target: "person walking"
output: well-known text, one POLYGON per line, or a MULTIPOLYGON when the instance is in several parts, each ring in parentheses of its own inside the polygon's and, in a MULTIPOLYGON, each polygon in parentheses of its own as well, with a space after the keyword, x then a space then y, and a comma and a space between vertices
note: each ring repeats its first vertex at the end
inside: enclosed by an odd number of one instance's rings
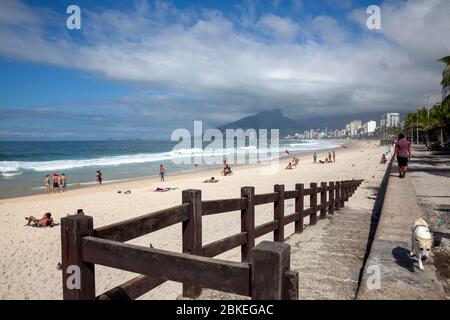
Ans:
POLYGON ((314 163, 317 163, 317 153, 314 153, 313 157, 314 161, 314 163))
POLYGON ((332 151, 333 162, 335 162, 335 151, 332 151))
POLYGON ((100 170, 97 170, 96 173, 96 178, 97 184, 100 184, 101 186, 102 182, 102 174, 100 170))
POLYGON ((163 165, 161 163, 160 168, 160 181, 165 181, 165 175, 166 171, 163 165))
POLYGON ((401 133, 398 137, 396 144, 395 142, 395 147, 393 157, 397 157, 397 159, 399 170, 399 178, 404 178, 406 174, 408 167, 408 160, 410 159, 411 153, 411 146, 409 142, 405 139, 405 135, 401 133))

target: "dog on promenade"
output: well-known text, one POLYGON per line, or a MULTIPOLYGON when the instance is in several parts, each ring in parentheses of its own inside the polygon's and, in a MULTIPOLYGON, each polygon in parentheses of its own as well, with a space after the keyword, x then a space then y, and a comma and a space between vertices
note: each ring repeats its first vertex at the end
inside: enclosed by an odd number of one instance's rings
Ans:
POLYGON ((427 260, 430 252, 433 245, 433 238, 429 229, 428 225, 421 217, 415 220, 412 228, 411 245, 411 250, 410 255, 411 257, 416 256, 420 270, 424 271, 423 262, 427 260))

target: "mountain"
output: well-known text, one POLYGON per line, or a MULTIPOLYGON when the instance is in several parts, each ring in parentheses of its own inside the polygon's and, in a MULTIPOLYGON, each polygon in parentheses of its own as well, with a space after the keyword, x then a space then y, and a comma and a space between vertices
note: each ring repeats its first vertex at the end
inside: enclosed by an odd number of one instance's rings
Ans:
POLYGON ((276 109, 269 111, 263 111, 253 115, 242 118, 241 119, 231 123, 229 123, 218 128, 219 130, 224 131, 227 129, 247 129, 251 128, 256 130, 261 129, 280 129, 280 133, 287 133, 300 132, 303 126, 298 122, 287 117, 283 115, 280 109, 276 109))

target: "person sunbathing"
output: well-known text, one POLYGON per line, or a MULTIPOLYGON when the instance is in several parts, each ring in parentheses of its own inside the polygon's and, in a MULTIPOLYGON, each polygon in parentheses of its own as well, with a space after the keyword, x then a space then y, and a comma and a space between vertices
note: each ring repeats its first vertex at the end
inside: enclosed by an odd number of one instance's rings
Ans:
POLYGON ((52 217, 51 219, 51 213, 47 212, 49 213, 45 213, 43 217, 40 219, 35 218, 34 216, 26 217, 24 218, 29 222, 25 225, 28 226, 32 223, 35 225, 33 226, 41 227, 54 226, 54 221, 52 217))
POLYGON ((292 166, 292 168, 296 168, 297 167, 297 163, 298 163, 295 156, 294 158, 293 156, 292 162, 291 160, 292 166))
POLYGON ((219 182, 218 178, 217 180, 213 177, 211 177, 211 178, 204 181, 204 183, 215 183, 219 182))
POLYGON ((224 176, 231 175, 232 173, 231 167, 227 164, 224 167, 223 172, 222 170, 222 175, 224 176))

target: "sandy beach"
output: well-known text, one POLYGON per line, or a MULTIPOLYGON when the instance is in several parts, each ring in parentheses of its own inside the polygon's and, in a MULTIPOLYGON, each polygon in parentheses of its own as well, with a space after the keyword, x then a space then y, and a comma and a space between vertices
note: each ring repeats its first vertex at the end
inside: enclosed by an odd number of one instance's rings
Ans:
MULTIPOLYGON (((79 189, 59 194, 47 194, 0 200, 0 210, 2 217, 0 247, 2 251, 0 285, 0 299, 61 299, 62 295, 61 271, 57 270, 57 264, 60 260, 60 227, 46 228, 26 227, 24 217, 32 215, 40 218, 46 212, 51 212, 57 221, 68 214, 73 214, 81 207, 86 214, 94 217, 94 228, 181 204, 181 190, 188 189, 201 189, 203 200, 240 197, 240 188, 244 186, 254 186, 257 193, 273 192, 273 184, 285 184, 286 190, 293 190, 296 183, 304 183, 353 179, 363 179, 367 182, 379 180, 386 166, 378 163, 386 147, 378 145, 378 141, 360 141, 352 143, 348 148, 341 148, 336 151, 336 163, 328 164, 314 164, 310 154, 301 156, 299 167, 293 170, 284 170, 289 159, 281 159, 277 173, 272 175, 261 175, 261 165, 253 165, 234 167, 234 175, 227 177, 219 176, 220 167, 214 170, 172 175, 168 172, 165 182, 160 182, 158 178, 146 179, 79 189), (169 187, 178 189, 164 193, 152 192, 157 187, 169 187), (206 184, 202 181, 212 176, 220 180, 217 184, 206 184), (131 194, 116 193, 119 190, 131 190, 131 194)), ((231 212, 203 218, 203 238, 204 244, 232 235, 240 231, 239 212, 231 212)), ((134 240, 130 243, 162 249, 181 252, 181 223, 174 226, 134 240)), ((96 265, 96 290, 99 294, 133 277, 133 274, 96 265)), ((181 294, 181 283, 167 282, 144 296, 141 299, 176 299, 181 294)), ((273 205, 263 205, 256 208, 256 224, 258 225, 273 219, 273 205)), ((374 204, 363 194, 364 190, 358 190, 356 195, 349 203, 350 207, 367 209, 374 204)), ((241 253, 238 248, 218 256, 223 259, 238 261, 241 253)), ((293 232, 293 224, 286 227, 286 237, 293 232)), ((271 234, 257 239, 257 243, 262 240, 272 240, 271 234)), ((324 159, 328 151, 318 152, 318 159, 324 159)), ((293 200, 286 202, 286 210, 293 208, 293 200)))

